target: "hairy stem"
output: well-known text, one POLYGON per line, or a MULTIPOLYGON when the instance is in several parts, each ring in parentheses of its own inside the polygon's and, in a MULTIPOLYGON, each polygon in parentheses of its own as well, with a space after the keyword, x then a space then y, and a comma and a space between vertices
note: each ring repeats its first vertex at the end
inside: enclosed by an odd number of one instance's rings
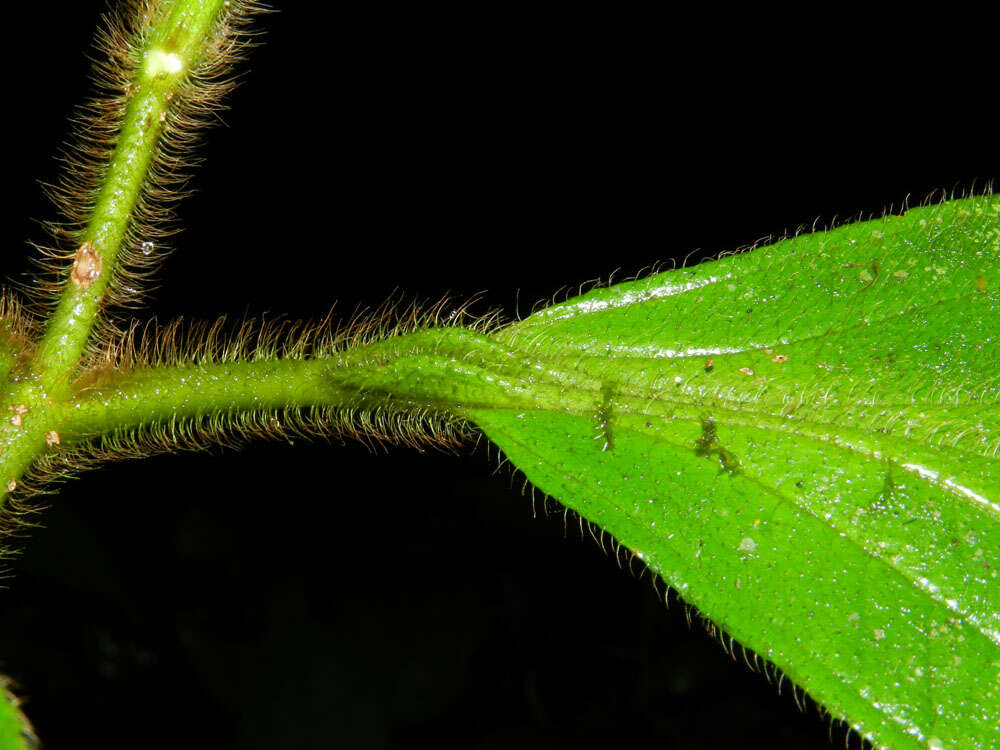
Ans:
POLYGON ((208 55, 222 11, 231 4, 223 0, 166 0, 136 9, 147 14, 136 19, 139 43, 132 52, 118 51, 135 59, 125 60, 128 102, 114 139, 114 147, 106 166, 101 166, 101 178, 60 297, 30 363, 15 375, 13 367, 19 356, 13 338, 0 346, 0 367, 7 371, 5 393, 0 399, 0 507, 36 458, 60 444, 55 415, 71 393, 71 383, 93 332, 105 299, 113 290, 114 271, 131 224, 141 209, 145 188, 156 180, 156 169, 170 169, 157 162, 157 152, 169 110, 199 62, 208 55))
POLYGON ((53 415, 63 438, 70 442, 149 425, 189 420, 211 415, 261 414, 276 411, 328 409, 342 413, 346 411, 406 415, 434 413, 444 416, 460 416, 463 409, 486 400, 512 408, 528 406, 537 396, 497 382, 496 374, 503 369, 504 349, 482 334, 460 328, 440 328, 416 332, 320 357, 201 363, 140 369, 100 387, 83 389, 78 397, 61 406, 53 415))
POLYGON ((50 396, 57 396, 68 387, 68 381, 81 357, 97 317, 132 216, 143 192, 172 99, 201 56, 214 24, 226 3, 222 0, 175 0, 148 31, 146 44, 140 60, 136 61, 130 98, 115 148, 60 299, 39 348, 36 364, 43 386, 50 396))

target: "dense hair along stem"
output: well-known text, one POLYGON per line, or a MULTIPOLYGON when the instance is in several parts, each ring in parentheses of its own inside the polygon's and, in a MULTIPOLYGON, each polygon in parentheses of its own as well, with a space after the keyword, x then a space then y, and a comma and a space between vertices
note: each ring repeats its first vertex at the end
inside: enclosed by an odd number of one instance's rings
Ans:
POLYGON ((15 297, 6 293, 0 312, 0 370, 9 384, 0 405, 0 502, 21 484, 22 475, 41 457, 59 449, 54 410, 71 395, 73 382, 111 342, 122 341, 124 334, 115 318, 117 310, 136 305, 143 285, 162 253, 147 251, 171 233, 171 205, 184 193, 185 167, 200 130, 218 110, 232 83, 229 73, 248 44, 250 16, 263 8, 252 0, 126 0, 109 16, 96 45, 95 76, 100 92, 80 113, 75 141, 64 156, 67 172, 58 185, 49 189, 61 216, 48 225, 52 245, 41 248, 39 282, 25 290, 30 315, 23 315, 15 297))
POLYGON ((90 348, 95 326, 99 328, 105 307, 134 303, 137 277, 148 275, 150 260, 138 249, 166 233, 164 209, 180 179, 184 153, 206 111, 218 102, 227 87, 215 79, 238 49, 239 25, 233 21, 244 4, 213 0, 144 1, 132 3, 129 13, 113 19, 99 46, 98 77, 110 94, 94 102, 85 138, 69 161, 80 174, 69 174, 69 187, 56 197, 65 216, 56 233, 63 247, 49 252, 57 281, 48 294, 57 298, 36 356, 35 369, 49 395, 64 392, 84 353, 90 348))

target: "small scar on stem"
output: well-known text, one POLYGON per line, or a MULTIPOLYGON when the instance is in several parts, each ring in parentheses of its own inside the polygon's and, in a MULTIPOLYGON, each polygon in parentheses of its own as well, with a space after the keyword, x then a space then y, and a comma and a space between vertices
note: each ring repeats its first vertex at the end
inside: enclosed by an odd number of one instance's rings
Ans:
POLYGON ((26 405, 20 404, 22 405, 11 406, 10 409, 14 412, 11 418, 11 424, 18 427, 22 425, 23 417, 24 414, 28 413, 29 409, 26 405))
POLYGON ((90 287, 96 278, 100 275, 102 268, 102 259, 92 243, 86 242, 80 246, 75 255, 71 275, 72 282, 78 287, 85 290, 90 287))

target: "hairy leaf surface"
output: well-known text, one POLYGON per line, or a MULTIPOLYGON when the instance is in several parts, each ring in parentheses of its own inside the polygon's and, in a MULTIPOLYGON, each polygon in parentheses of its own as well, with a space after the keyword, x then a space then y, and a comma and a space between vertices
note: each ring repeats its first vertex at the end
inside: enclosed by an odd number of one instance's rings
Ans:
POLYGON ((990 196, 959 200, 776 242, 772 246, 594 291, 542 310, 494 336, 519 364, 507 387, 519 403, 501 408, 469 405, 466 412, 536 486, 609 533, 739 643, 772 661, 830 711, 880 746, 899 748, 986 748, 1000 745, 1000 408, 1000 310, 1000 200, 990 196))

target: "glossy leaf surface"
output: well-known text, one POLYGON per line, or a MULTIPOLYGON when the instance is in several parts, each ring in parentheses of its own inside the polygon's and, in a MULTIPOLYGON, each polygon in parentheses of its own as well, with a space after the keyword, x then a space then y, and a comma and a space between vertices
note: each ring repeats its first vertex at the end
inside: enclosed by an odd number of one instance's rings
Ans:
POLYGON ((531 364, 528 375, 519 367, 517 393, 554 393, 525 408, 474 407, 466 411, 533 484, 612 535, 735 640, 769 659, 831 712, 880 746, 899 748, 986 748, 1000 745, 1000 413, 997 403, 1000 386, 1000 199, 987 197, 961 200, 784 240, 761 249, 595 291, 542 310, 496 335, 497 341, 531 364))

